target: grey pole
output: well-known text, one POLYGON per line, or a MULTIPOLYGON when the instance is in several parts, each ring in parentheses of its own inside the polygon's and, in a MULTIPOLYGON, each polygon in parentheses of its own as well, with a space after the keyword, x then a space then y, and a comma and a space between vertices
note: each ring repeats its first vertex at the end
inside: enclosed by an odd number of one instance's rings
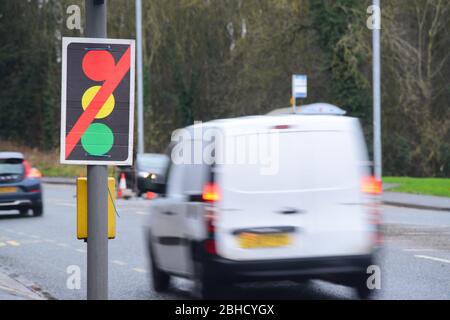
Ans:
MULTIPOLYGON (((108 299, 108 210, 107 204, 108 200, 108 180, 107 166, 103 165, 87 165, 88 211, 87 268, 87 300, 104 300, 108 299)), ((102 38, 106 38, 107 34, 106 5, 106 0, 85 0, 86 18, 86 33, 87 37, 102 38)))
POLYGON ((138 146, 137 150, 138 154, 144 153, 144 139, 143 116, 143 78, 142 43, 142 5, 141 0, 135 0, 136 22, 136 42, 137 46, 136 50, 137 60, 137 105, 138 109, 137 116, 138 128, 137 132, 138 136, 138 146))
POLYGON ((378 7, 379 17, 377 13, 375 16, 378 21, 375 24, 375 26, 372 30, 373 59, 373 140, 374 174, 377 179, 381 180, 382 176, 382 155, 381 132, 381 100, 380 77, 380 40, 381 18, 381 9, 379 0, 373 0, 373 6, 378 7))

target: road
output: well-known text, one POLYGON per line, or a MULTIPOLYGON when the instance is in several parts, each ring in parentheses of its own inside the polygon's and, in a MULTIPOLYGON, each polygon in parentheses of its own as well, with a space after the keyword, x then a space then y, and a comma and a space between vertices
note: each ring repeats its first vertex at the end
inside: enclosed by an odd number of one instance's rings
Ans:
MULTIPOLYGON (((76 240, 75 186, 45 184, 44 189, 45 212, 43 217, 21 217, 8 213, 0 215, 0 267, 10 273, 14 273, 30 281, 52 297, 59 299, 86 299, 86 243, 76 240), (66 283, 68 276, 67 267, 73 265, 80 266, 82 273, 82 284, 79 290, 68 289, 66 283)), ((379 299, 450 299, 450 212, 420 210, 388 206, 384 206, 385 246, 376 259, 381 268, 381 289, 376 291, 374 298, 379 299)), ((147 200, 118 200, 117 208, 120 215, 117 219, 117 239, 109 241, 109 290, 111 299, 189 299, 191 282, 177 278, 168 294, 157 294, 150 289, 147 258, 143 240, 142 224, 147 214, 147 200)), ((226 297, 238 299, 348 299, 356 298, 353 291, 345 287, 320 281, 313 281, 307 284, 299 284, 290 282, 242 285, 229 290, 226 297)))

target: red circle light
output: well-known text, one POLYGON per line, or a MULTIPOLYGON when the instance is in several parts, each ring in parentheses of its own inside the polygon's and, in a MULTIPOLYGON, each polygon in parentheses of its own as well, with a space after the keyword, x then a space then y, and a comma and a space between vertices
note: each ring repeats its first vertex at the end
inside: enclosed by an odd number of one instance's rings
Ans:
POLYGON ((103 81, 107 79, 113 71, 115 66, 114 58, 111 53, 105 50, 88 51, 83 59, 82 64, 82 68, 87 77, 94 81, 103 81))

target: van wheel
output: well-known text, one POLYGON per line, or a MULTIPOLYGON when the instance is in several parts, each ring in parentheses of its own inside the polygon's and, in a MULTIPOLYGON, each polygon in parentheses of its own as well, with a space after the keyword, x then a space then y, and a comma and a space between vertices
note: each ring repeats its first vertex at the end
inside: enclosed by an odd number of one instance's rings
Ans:
POLYGON ((28 209, 24 208, 19 210, 19 214, 22 216, 26 216, 28 213, 28 209))
POLYGON ((205 268, 203 263, 199 261, 194 261, 194 283, 193 294, 195 298, 200 299, 216 299, 220 290, 220 284, 218 280, 213 277, 210 271, 205 268))
POLYGON ((170 276, 159 268, 156 263, 155 260, 155 255, 154 255, 151 243, 149 243, 150 258, 151 270, 151 277, 153 288, 156 292, 164 292, 168 290, 170 282, 170 276))

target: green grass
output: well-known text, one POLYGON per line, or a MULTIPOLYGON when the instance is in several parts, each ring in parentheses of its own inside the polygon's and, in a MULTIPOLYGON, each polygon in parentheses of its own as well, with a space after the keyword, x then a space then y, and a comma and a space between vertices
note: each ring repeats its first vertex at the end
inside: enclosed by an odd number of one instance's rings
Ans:
POLYGON ((450 178, 423 178, 401 177, 384 177, 383 180, 384 183, 390 183, 399 184, 398 186, 388 190, 391 191, 418 194, 432 195, 437 196, 450 197, 450 178))
POLYGON ((41 163, 37 163, 36 166, 39 170, 40 169, 44 177, 67 177, 86 176, 86 169, 81 166, 55 164, 41 163))

